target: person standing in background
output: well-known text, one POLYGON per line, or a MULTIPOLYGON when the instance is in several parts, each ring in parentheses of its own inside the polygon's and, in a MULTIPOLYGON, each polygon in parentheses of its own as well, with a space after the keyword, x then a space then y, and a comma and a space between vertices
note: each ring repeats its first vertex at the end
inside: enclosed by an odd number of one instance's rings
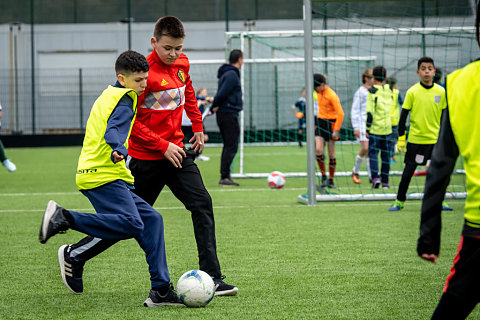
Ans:
POLYGON ((305 114, 306 106, 306 91, 304 87, 301 92, 301 97, 299 97, 295 103, 291 107, 291 108, 298 120, 297 139, 299 147, 302 147, 302 142, 304 138, 303 136, 306 124, 305 114))
POLYGON ((352 170, 352 181, 357 184, 361 183, 359 173, 364 157, 366 158, 366 164, 369 178, 371 178, 369 158, 368 157, 368 138, 366 132, 366 121, 367 117, 366 108, 366 104, 369 90, 373 84, 373 80, 372 69, 365 69, 362 75, 362 86, 358 88, 354 95, 351 110, 351 119, 354 136, 360 141, 360 150, 356 157, 354 166, 352 170))
POLYGON ((321 187, 335 188, 334 181, 334 177, 336 166, 335 141, 339 140, 340 130, 344 117, 344 113, 338 96, 335 92, 327 83, 327 79, 325 75, 318 73, 314 75, 314 103, 318 111, 316 122, 315 139, 317 161, 322 177, 321 187), (329 175, 328 180, 326 173, 324 151, 325 144, 328 144, 329 168, 329 175))
POLYGON ((243 54, 241 50, 235 49, 230 52, 229 59, 229 64, 225 64, 220 67, 217 74, 218 80, 218 88, 212 104, 212 112, 216 113, 216 119, 223 141, 223 147, 222 151, 220 172, 221 176, 219 183, 220 186, 239 186, 239 184, 233 181, 231 177, 231 166, 234 158, 238 150, 239 139, 240 135, 239 112, 243 110, 243 106, 242 89, 240 79, 240 70, 243 64, 243 54))
MULTIPOLYGON (((0 141, 0 160, 9 172, 13 172, 16 171, 16 166, 12 161, 7 158, 5 153, 4 146, 1 140, 0 141)), ((0 103, 0 121, 2 117, 2 107, 0 103)), ((1 121, 0 123, 0 128, 1 126, 1 121)))

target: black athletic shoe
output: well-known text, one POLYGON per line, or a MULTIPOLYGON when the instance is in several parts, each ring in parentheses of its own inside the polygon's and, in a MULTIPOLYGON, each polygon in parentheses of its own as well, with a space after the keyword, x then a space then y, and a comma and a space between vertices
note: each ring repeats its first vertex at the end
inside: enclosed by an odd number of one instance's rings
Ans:
POLYGON ((224 278, 225 280, 225 276, 222 275, 220 278, 212 278, 214 282, 215 286, 215 296, 233 296, 237 295, 238 291, 238 288, 234 286, 228 284, 223 281, 224 278))
POLYGON ((324 188, 322 187, 327 187, 327 185, 328 181, 327 176, 323 176, 322 174, 322 180, 321 187, 324 188))
POLYGON ((64 213, 65 209, 60 206, 54 201, 50 200, 45 211, 42 222, 39 235, 39 240, 42 244, 46 243, 49 238, 59 233, 65 233, 65 231, 69 229, 70 225, 64 213))
POLYGON ((80 294, 83 293, 83 284, 82 277, 84 264, 83 262, 79 262, 74 259, 70 258, 70 253, 71 247, 68 245, 62 245, 58 251, 58 256, 62 278, 65 285, 69 290, 76 294, 80 294))
POLYGON ((337 187, 335 187, 333 179, 328 179, 327 183, 327 187, 331 189, 335 189, 337 187))
POLYGON ((145 300, 144 305, 146 307, 153 307, 166 306, 173 305, 171 306, 180 305, 184 305, 178 297, 172 285, 170 285, 167 292, 163 295, 161 295, 158 291, 151 289, 148 298, 145 300))
POLYGON ((238 186, 240 185, 232 180, 233 179, 228 178, 224 178, 219 181, 219 186, 238 186))

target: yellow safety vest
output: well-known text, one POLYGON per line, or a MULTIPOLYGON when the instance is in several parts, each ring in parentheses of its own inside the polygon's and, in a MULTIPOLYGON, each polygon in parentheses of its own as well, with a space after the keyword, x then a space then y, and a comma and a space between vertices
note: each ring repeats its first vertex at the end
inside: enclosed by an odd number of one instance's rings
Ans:
POLYGON ((480 228, 480 123, 480 84, 477 77, 480 73, 480 61, 476 61, 448 75, 446 80, 447 102, 451 126, 458 149, 463 158, 463 162, 466 173, 466 178, 467 196, 465 204, 465 214, 466 224, 472 227, 480 228))
POLYGON ((391 114, 391 125, 394 126, 398 126, 399 122, 400 114, 398 99, 399 95, 399 90, 394 88, 390 88, 392 92, 392 106, 390 116, 391 114))
POLYGON ((131 123, 129 133, 124 144, 128 149, 128 139, 136 116, 137 108, 137 95, 134 90, 109 86, 96 100, 91 110, 87 123, 84 141, 81 153, 78 162, 76 177, 76 184, 80 190, 92 189, 116 180, 122 180, 133 185, 134 179, 130 171, 126 167, 124 160, 114 164, 111 159, 112 148, 106 142, 104 136, 106 131, 108 119, 123 96, 127 94, 133 99, 133 106, 134 116, 131 123))

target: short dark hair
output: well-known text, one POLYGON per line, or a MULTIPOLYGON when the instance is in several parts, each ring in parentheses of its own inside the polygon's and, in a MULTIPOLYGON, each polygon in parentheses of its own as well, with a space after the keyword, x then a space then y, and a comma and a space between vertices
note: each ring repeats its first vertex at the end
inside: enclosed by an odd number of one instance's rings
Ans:
POLYGON ((372 73, 375 80, 380 81, 384 81, 387 75, 387 73, 386 69, 382 66, 376 66, 375 68, 374 66, 372 73))
POLYGON ((327 83, 327 79, 326 78, 323 74, 317 73, 316 72, 313 76, 313 86, 314 88, 327 83))
POLYGON ((115 66, 116 75, 121 74, 128 74, 136 72, 147 72, 149 69, 149 65, 145 57, 141 54, 137 52, 132 50, 128 50, 120 54, 116 61, 115 66))
POLYGON ((363 73, 362 74, 362 83, 365 84, 366 82, 366 78, 373 78, 372 71, 372 69, 365 69, 363 73))
POLYGON ((441 68, 436 68, 435 70, 435 74, 433 78, 433 81, 436 83, 440 82, 443 76, 443 72, 441 68))
POLYGON ((243 54, 241 50, 237 49, 235 49, 231 51, 229 57, 229 63, 232 64, 237 63, 240 58, 243 58, 243 54))
POLYGON ((185 38, 185 31, 182 23, 177 17, 171 16, 166 16, 158 19, 155 25, 154 30, 154 37, 158 40, 163 36, 169 36, 176 39, 181 38, 185 38))
POLYGON ((435 68, 434 60, 430 57, 429 57, 426 56, 422 57, 418 60, 417 65, 417 70, 420 69, 421 64, 424 63, 431 63, 435 68))
POLYGON ((397 80, 396 78, 392 76, 393 77, 388 77, 386 81, 387 83, 391 87, 392 89, 395 84, 396 86, 397 80))

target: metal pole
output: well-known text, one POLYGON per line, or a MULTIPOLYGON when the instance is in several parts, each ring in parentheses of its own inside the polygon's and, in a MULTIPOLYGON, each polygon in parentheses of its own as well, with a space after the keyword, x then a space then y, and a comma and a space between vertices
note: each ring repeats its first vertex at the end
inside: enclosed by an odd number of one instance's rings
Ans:
MULTIPOLYGON (((423 0, 421 2, 422 21, 422 28, 425 28, 425 1, 423 0)), ((425 35, 426 34, 422 33, 422 55, 425 56, 426 56, 426 48, 425 35)))
MULTIPOLYGON (((323 25, 323 29, 326 30, 327 30, 327 3, 324 3, 324 10, 323 25)), ((324 37, 324 57, 327 58, 328 56, 328 39, 326 35, 324 37)), ((327 74, 328 74, 328 63, 326 60, 324 63, 324 73, 327 74)))
POLYGON ((18 88, 19 84, 18 77, 18 48, 17 35, 14 35, 14 58, 15 56, 14 65, 14 94, 15 98, 14 99, 15 103, 14 107, 15 117, 15 123, 14 132, 18 133, 20 132, 19 127, 19 93, 18 88))
POLYGON ((227 32, 229 32, 229 0, 225 0, 225 21, 226 27, 225 25, 226 31, 227 32))
POLYGON ((127 9, 128 27, 128 50, 131 50, 131 20, 132 22, 131 13, 131 0, 127 0, 127 9))
POLYGON ((32 133, 35 134, 36 132, 35 119, 36 121, 35 106, 35 53, 34 30, 34 0, 30 0, 30 7, 31 37, 31 91, 32 107, 31 105, 32 113, 32 133))
MULTIPOLYGON (((240 146, 239 151, 240 161, 239 166, 240 164, 240 174, 243 175, 244 171, 243 172, 244 154, 244 143, 245 121, 245 113, 243 109, 240 113, 240 146)), ((240 70, 241 79, 242 97, 242 101, 244 101, 245 92, 244 91, 245 87, 244 80, 245 71, 244 73, 245 66, 243 66, 240 70)), ((242 32, 240 35, 241 39, 240 38, 241 44, 241 50, 244 56, 245 54, 245 43, 244 39, 246 35, 242 32)))
POLYGON ((80 130, 83 130, 83 85, 82 68, 79 68, 79 107, 80 125, 80 130))
POLYGON ((316 172, 315 163, 315 148, 314 125, 313 96, 313 62, 312 39, 312 13, 310 0, 303 0, 304 39, 305 78, 306 100, 306 121, 307 143, 307 153, 308 187, 308 206, 316 206, 316 191, 315 176, 316 172))

